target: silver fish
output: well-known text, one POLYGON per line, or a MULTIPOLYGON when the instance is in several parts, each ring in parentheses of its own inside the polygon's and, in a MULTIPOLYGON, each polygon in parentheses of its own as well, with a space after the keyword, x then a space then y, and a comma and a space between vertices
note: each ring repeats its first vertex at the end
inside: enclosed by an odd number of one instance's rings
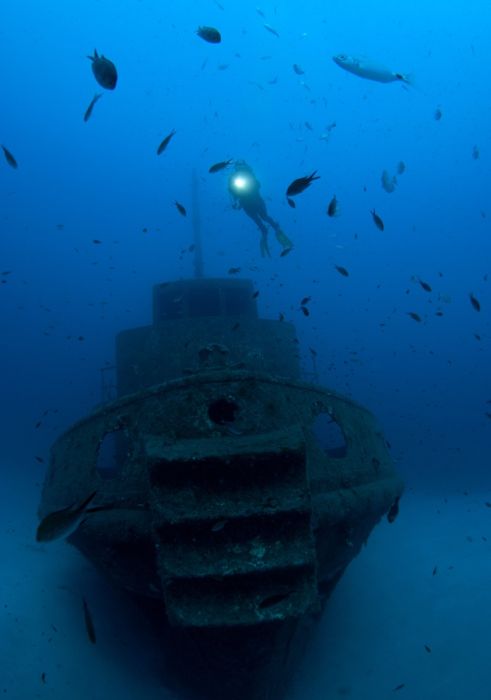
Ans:
POLYGON ((397 81, 401 81, 408 84, 412 83, 410 76, 399 72, 392 71, 385 66, 374 62, 368 59, 360 57, 355 57, 344 54, 333 55, 333 60, 337 65, 345 70, 363 78, 383 83, 388 83, 397 81))

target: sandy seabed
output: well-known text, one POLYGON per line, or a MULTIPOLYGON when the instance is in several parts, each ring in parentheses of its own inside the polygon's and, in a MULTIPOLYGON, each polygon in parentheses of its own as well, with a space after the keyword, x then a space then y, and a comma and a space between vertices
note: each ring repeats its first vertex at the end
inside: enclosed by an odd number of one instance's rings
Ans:
MULTIPOLYGON (((491 495, 485 492, 428 494, 409 491, 403 496, 399 518, 391 525, 381 522, 338 586, 315 633, 304 664, 297 670, 289 700, 348 698, 355 700, 466 700, 490 700, 489 673, 491 654, 491 508, 486 505, 491 495)), ((158 634, 128 596, 115 590, 65 541, 40 546, 34 541, 38 488, 25 493, 26 483, 4 477, 0 503, 0 697, 15 700, 46 698, 57 700, 107 700, 108 696, 120 700, 177 700, 164 684, 158 634), (82 596, 89 602, 97 634, 97 644, 90 644, 84 624, 82 596)))

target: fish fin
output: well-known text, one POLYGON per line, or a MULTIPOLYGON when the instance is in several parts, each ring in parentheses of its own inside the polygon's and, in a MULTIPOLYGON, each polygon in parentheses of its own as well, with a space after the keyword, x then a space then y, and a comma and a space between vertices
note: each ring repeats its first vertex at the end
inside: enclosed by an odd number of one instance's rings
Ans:
POLYGON ((397 79, 403 82, 403 83, 412 87, 415 85, 414 76, 412 73, 402 74, 404 73, 395 73, 397 79))
POLYGON ((85 511, 88 505, 93 499, 98 491, 93 491, 77 508, 81 511, 85 511))

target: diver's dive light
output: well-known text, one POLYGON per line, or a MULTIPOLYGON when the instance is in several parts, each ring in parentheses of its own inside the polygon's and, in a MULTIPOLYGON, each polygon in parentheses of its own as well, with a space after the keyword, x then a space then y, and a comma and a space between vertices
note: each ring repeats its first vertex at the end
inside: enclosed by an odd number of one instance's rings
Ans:
POLYGON ((244 171, 237 171, 233 176, 231 180, 231 189, 237 194, 244 194, 251 190, 254 184, 254 180, 248 172, 244 171))

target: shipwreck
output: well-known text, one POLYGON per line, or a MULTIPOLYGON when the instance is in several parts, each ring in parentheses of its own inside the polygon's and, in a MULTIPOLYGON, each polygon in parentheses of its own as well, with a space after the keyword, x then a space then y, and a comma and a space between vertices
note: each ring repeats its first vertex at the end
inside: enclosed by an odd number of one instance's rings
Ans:
POLYGON ((116 396, 68 429, 53 445, 39 510, 40 518, 96 492, 96 504, 112 506, 87 517, 69 539, 96 567, 119 586, 140 597, 155 600, 165 611, 165 653, 170 671, 182 697, 222 700, 278 700, 283 697, 311 630, 334 587, 379 520, 397 503, 404 485, 394 469, 383 436, 370 412, 349 398, 302 378, 294 324, 259 317, 250 280, 197 278, 156 285, 153 290, 153 324, 120 332, 116 340, 116 396))

